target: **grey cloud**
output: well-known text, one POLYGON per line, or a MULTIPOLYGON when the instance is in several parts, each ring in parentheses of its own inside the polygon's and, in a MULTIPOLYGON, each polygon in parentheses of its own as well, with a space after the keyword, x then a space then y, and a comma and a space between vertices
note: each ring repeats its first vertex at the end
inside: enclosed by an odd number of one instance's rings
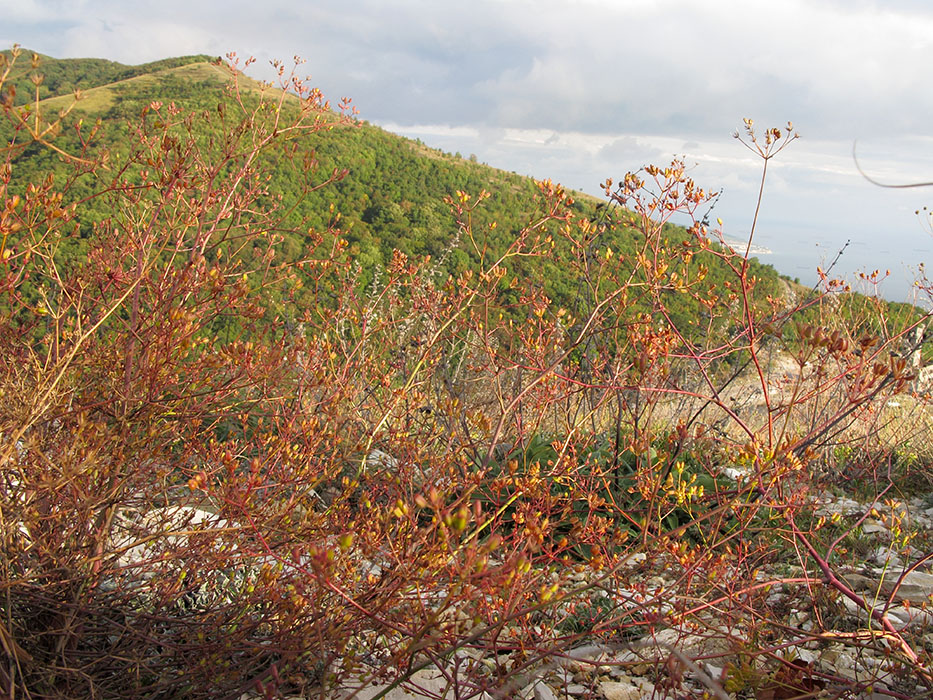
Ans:
POLYGON ((599 158, 606 161, 632 163, 637 160, 646 163, 665 155, 662 150, 633 136, 625 136, 614 141, 601 148, 598 153, 599 158))
POLYGON ((54 55, 100 53, 134 63, 194 51, 254 53, 264 59, 300 54, 309 59, 308 69, 328 93, 352 95, 374 121, 411 121, 414 108, 420 121, 603 132, 615 129, 683 134, 685 128, 706 134, 727 132, 743 117, 793 119, 814 134, 832 130, 865 133, 886 127, 923 129, 933 102, 921 89, 933 34, 928 13, 909 17, 910 3, 900 3, 892 13, 874 2, 844 7, 833 2, 809 3, 797 0, 782 14, 730 0, 712 5, 676 0, 656 3, 480 1, 468 4, 363 0, 349 5, 326 0, 307 5, 271 0, 260 5, 247 1, 134 3, 101 0, 72 6, 56 2, 29 2, 19 14, 23 36, 14 39, 54 55), (117 31, 106 31, 102 18, 117 31))

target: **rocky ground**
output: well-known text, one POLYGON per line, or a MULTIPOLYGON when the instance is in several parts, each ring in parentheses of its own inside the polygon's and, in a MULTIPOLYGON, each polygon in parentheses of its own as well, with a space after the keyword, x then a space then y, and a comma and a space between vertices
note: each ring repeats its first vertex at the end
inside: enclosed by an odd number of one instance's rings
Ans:
MULTIPOLYGON (((769 591, 766 604, 772 611, 783 610, 781 640, 769 655, 750 655, 735 651, 752 648, 741 620, 728 629, 712 625, 701 633, 691 629, 658 628, 643 637, 609 645, 583 640, 574 647, 528 666, 507 654, 488 656, 467 647, 457 652, 443 668, 429 666, 416 671, 399 687, 360 678, 349 690, 330 692, 320 689, 315 697, 403 700, 476 697, 483 698, 645 700, 693 698, 756 698, 772 700, 800 697, 903 698, 926 696, 923 680, 877 623, 870 622, 864 607, 842 596, 834 596, 835 603, 822 611, 793 584, 777 584, 769 591)), ((929 543, 933 534, 933 496, 912 498, 908 501, 863 502, 826 493, 816 498, 817 514, 850 528, 862 554, 859 563, 838 567, 837 572, 868 605, 883 613, 921 655, 933 649, 933 576, 929 543)), ((673 583, 668 573, 645 570, 643 554, 632 558, 632 597, 662 591, 673 583)), ((804 575, 803 569, 791 565, 780 574, 785 578, 804 575)), ((775 578, 775 572, 760 572, 763 581, 775 578)), ((583 584, 591 573, 580 573, 576 579, 583 584)), ((262 697, 246 693, 241 700, 262 697)))

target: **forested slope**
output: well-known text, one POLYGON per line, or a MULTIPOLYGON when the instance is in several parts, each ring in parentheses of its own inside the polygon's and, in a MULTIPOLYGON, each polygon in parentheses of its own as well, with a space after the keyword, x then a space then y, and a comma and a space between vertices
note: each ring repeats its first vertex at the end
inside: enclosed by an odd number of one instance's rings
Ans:
MULTIPOLYGON (((305 244, 296 230, 324 229, 337 214, 349 245, 345 253, 360 266, 359 283, 364 287, 385 267, 395 248, 420 261, 430 255, 436 279, 478 268, 481 258, 499 255, 538 212, 538 189, 533 179, 470 161, 387 132, 362 120, 351 126, 342 126, 309 137, 315 156, 314 165, 321 181, 334 172, 347 171, 339 181, 314 191, 299 191, 294 185, 307 162, 278 162, 268 184, 270 196, 280 197, 292 213, 278 253, 282 262, 300 259, 305 244), (475 197, 484 191, 490 195, 473 213, 473 231, 482 232, 482 240, 465 241, 458 237, 458 225, 445 199, 461 191, 475 197)), ((230 71, 204 56, 180 57, 132 67, 97 59, 60 60, 42 56, 39 96, 44 100, 40 108, 49 114, 73 106, 74 114, 85 122, 100 120, 93 147, 124 151, 129 133, 147 106, 156 101, 186 109, 215 111, 223 101, 230 71), (75 104, 73 90, 84 92, 75 104)), ((557 259, 517 258, 509 274, 539 279, 543 289, 557 304, 570 308, 581 303, 582 281, 557 259)), ((623 223, 628 213, 616 207, 604 207, 595 198, 576 194, 575 213, 605 227, 594 255, 608 247, 624 258, 634 256, 639 244, 637 234, 623 223)), ((33 173, 53 171, 60 177, 74 177, 73 164, 65 163, 54 151, 32 142, 16 157, 17 181, 29 182, 33 173)), ((777 274, 771 267, 752 261, 748 274, 761 279, 757 289, 760 299, 781 294, 777 274)), ((79 196, 98 192, 112 174, 99 169, 81 173, 71 192, 79 196)), ((706 256, 693 264, 705 266, 708 286, 721 285, 730 274, 715 256, 706 256)), ((83 226, 110 216, 105 196, 84 206, 83 226)), ((13 74, 17 92, 35 90, 29 76, 38 72, 20 59, 13 74)), ((687 294, 669 301, 673 313, 685 319, 695 318, 700 311, 687 294)), ((56 143, 65 151, 76 153, 86 146, 74 132, 58 134, 56 143)), ((665 226, 666 234, 674 243, 689 236, 683 228, 665 226)), ((242 76, 239 89, 260 94, 260 84, 242 76)), ((3 141, 19 143, 8 122, 0 126, 3 141)), ((81 242, 71 241, 62 254, 82 256, 81 242)), ((559 247, 561 237, 552 231, 559 247)))

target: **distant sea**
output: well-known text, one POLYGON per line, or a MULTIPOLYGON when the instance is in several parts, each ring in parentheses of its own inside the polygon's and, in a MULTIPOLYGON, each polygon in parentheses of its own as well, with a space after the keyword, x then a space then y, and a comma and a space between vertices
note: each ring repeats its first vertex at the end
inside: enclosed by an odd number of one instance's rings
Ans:
POLYGON ((820 280, 817 268, 828 271, 830 277, 845 279, 855 291, 870 294, 877 294, 891 301, 909 302, 931 308, 930 296, 922 292, 916 285, 922 262, 932 252, 930 242, 918 236, 901 240, 893 236, 870 241, 854 239, 837 243, 821 242, 812 235, 784 236, 782 240, 771 241, 763 235, 758 246, 753 246, 752 255, 758 257, 760 262, 771 265, 780 273, 809 286, 818 285, 820 280), (870 276, 876 269, 879 273, 877 285, 861 276, 870 276))

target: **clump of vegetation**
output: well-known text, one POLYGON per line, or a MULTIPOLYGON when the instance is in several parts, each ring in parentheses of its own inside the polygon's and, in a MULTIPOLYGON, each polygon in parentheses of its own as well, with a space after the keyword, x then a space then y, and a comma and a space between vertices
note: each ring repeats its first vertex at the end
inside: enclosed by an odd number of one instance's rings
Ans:
MULTIPOLYGON (((695 215, 711 199, 676 162, 605 183, 610 205, 595 215, 554 182, 535 182, 535 199, 504 228, 483 213, 494 193, 452 188, 430 226, 449 227, 443 240, 364 260, 366 247, 323 194, 347 182, 342 167, 319 168, 322 144, 358 129, 345 102, 339 114, 284 66, 277 87, 251 85, 230 60, 231 89, 194 110, 156 99, 143 104, 118 142, 109 138, 115 126, 48 114, 38 93, 25 102, 6 92, 0 223, 0 637, 3 692, 31 697, 237 697, 245 691, 331 693, 379 681, 398 686, 426 667, 450 669, 462 698, 505 687, 575 642, 650 639, 665 629, 721 643, 727 684, 768 689, 772 696, 822 687, 809 665, 777 660, 774 650, 802 634, 763 601, 769 587, 785 587, 817 608, 844 596, 861 608, 878 634, 868 640, 922 684, 932 683, 926 651, 852 590, 839 571, 841 534, 814 516, 811 496, 827 485, 819 464, 858 444, 859 475, 883 490, 894 473, 879 468, 896 447, 881 440, 877 411, 913 379, 902 348, 919 319, 869 304, 845 316, 832 290, 797 300, 777 293, 776 279, 730 248, 695 215), (510 656, 510 664, 466 664, 464 653, 510 656), (544 275, 558 268, 574 294, 553 289, 544 275), (670 228, 675 213, 694 218, 686 229, 670 228), (790 558, 800 571, 778 573, 790 558)), ((796 137, 791 126, 758 134, 749 120, 743 136, 765 164, 796 137)), ((406 210, 391 192, 362 213, 372 223, 406 210)), ((13 74, 15 50, 0 72, 0 89, 13 74)), ((678 647, 666 667, 694 663, 678 647)))

